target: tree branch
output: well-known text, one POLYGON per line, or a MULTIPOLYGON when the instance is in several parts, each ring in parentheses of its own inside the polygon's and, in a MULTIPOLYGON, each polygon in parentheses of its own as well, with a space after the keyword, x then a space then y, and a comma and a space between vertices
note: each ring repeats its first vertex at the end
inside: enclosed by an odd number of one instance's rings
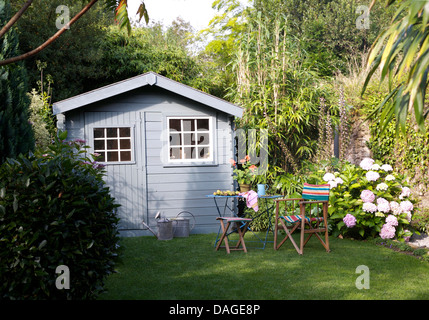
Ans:
POLYGON ((32 3, 34 1, 32 0, 28 0, 24 5, 9 21, 0 31, 0 37, 2 37, 11 27, 22 15, 32 3))
POLYGON ((44 49, 48 46, 53 42, 63 33, 84 14, 99 0, 93 0, 89 3, 75 16, 64 26, 56 33, 44 43, 38 47, 24 54, 14 57, 1 61, 0 62, 0 66, 8 65, 9 64, 26 59, 38 53, 44 49))

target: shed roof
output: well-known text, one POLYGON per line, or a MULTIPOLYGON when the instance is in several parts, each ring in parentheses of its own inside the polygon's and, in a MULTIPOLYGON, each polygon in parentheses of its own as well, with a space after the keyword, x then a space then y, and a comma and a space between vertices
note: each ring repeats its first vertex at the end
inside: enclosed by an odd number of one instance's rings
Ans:
POLYGON ((218 110, 241 118, 243 113, 243 108, 219 98, 165 77, 153 72, 149 72, 144 74, 137 76, 96 89, 67 99, 57 102, 53 104, 53 111, 54 115, 62 113, 82 107, 86 105, 106 99, 145 86, 156 86, 211 107, 218 110))

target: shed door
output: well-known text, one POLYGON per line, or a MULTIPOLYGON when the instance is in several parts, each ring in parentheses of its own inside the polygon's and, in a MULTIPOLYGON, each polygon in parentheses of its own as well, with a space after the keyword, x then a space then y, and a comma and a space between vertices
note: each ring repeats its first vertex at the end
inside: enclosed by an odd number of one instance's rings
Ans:
POLYGON ((144 121, 141 121, 142 117, 141 112, 87 112, 85 115, 85 138, 91 148, 89 152, 95 152, 101 155, 99 161, 106 165, 106 184, 110 187, 112 195, 121 206, 118 210, 120 220, 119 229, 123 230, 142 229, 142 221, 147 221, 146 167, 144 146, 145 138, 144 121))

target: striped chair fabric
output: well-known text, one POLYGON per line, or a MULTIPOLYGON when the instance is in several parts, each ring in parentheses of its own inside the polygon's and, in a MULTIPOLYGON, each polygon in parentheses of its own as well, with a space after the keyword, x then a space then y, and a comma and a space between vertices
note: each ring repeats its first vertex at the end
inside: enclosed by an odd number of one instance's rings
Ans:
MULTIPOLYGON (((301 216, 299 215, 291 215, 287 216, 283 216, 280 218, 282 218, 286 221, 290 223, 295 223, 301 221, 301 216)), ((323 221, 323 217, 311 217, 305 216, 305 220, 308 222, 313 221, 323 221)))
POLYGON ((314 185, 306 183, 304 183, 303 191, 302 194, 302 198, 306 200, 315 200, 328 201, 329 199, 330 185, 328 184, 318 185, 314 185))

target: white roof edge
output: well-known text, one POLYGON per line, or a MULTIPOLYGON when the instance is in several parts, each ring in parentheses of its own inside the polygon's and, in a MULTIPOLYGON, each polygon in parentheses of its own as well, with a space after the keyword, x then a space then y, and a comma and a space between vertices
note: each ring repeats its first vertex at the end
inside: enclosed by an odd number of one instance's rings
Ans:
POLYGON ((155 85, 166 90, 209 106, 213 108, 238 117, 242 117, 243 113, 243 108, 219 98, 203 92, 186 85, 152 72, 149 72, 126 80, 118 82, 66 99, 53 104, 53 114, 55 115, 76 109, 92 103, 106 99, 144 86, 149 85, 155 85))

